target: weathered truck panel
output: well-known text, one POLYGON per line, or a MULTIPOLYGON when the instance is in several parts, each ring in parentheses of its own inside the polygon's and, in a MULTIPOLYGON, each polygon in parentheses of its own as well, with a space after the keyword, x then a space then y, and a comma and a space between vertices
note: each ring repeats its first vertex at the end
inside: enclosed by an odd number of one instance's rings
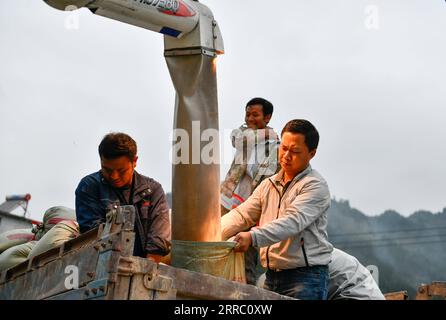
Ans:
POLYGON ((132 256, 135 236, 133 231, 135 212, 133 206, 124 206, 108 212, 106 223, 95 229, 29 260, 0 274, 0 300, 21 299, 46 299, 99 300, 154 300, 177 299, 242 299, 247 300, 262 299, 290 299, 290 298, 253 286, 227 280, 210 275, 156 263, 148 259, 132 256))

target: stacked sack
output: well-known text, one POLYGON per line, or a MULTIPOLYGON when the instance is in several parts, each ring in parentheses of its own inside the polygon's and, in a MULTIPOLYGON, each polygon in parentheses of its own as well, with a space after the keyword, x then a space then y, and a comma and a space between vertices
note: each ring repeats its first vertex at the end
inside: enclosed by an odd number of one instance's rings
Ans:
POLYGON ((38 241, 50 230, 56 225, 61 222, 67 220, 72 221, 76 221, 76 215, 74 210, 63 206, 56 206, 48 209, 45 213, 43 219, 43 223, 39 225, 34 227, 33 231, 35 234, 35 239, 38 241))
POLYGON ((37 241, 31 241, 26 243, 25 243, 11 247, 0 254, 0 271, 6 270, 27 260, 30 253, 37 241))
POLYGON ((35 236, 35 235, 32 231, 32 229, 13 229, 15 230, 11 230, 1 233, 0 236, 0 253, 1 253, 10 248, 30 241, 34 240, 35 236))
POLYGON ((26 229, 16 230, 6 232, 0 236, 0 249, 5 248, 0 255, 0 272, 23 262, 30 258, 60 245, 65 242, 78 236, 79 234, 79 227, 76 221, 75 210, 61 206, 56 206, 48 209, 44 214, 43 223, 33 228, 32 231, 26 229))
POLYGON ((72 239, 76 238, 79 234, 79 226, 77 222, 72 220, 65 220, 58 223, 47 232, 44 235, 34 246, 29 254, 28 258, 31 258, 51 249, 57 247, 61 245, 65 242, 72 239))

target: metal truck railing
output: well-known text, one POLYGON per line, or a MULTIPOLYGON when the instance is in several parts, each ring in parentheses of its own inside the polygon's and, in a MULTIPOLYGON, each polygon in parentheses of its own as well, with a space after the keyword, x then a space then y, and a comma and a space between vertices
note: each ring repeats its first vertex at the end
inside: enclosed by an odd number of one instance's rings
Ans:
POLYGON ((105 224, 57 247, 47 251, 1 273, 0 278, 0 300, 23 299, 33 299, 121 300, 203 299, 241 299, 245 300, 264 299, 292 299, 257 287, 227 280, 214 276, 156 263, 148 259, 132 256, 135 237, 134 229, 135 211, 133 206, 117 207, 108 213, 105 224))

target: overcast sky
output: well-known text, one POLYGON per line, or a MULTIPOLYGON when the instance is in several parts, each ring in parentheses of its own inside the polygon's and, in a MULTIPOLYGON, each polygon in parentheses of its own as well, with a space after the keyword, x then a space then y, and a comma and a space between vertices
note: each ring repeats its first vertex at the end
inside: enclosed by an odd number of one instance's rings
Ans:
MULTIPOLYGON (((289 119, 304 118, 314 123, 321 135, 318 153, 312 164, 327 179, 333 196, 349 200, 352 206, 370 215, 380 214, 388 208, 407 216, 420 208, 437 212, 446 207, 446 147, 446 97, 445 92, 446 62, 446 3, 442 0, 344 0, 340 1, 302 0, 275 1, 253 0, 202 1, 210 7, 221 28, 226 53, 218 58, 218 77, 220 130, 229 130, 243 124, 245 102, 256 95, 270 100, 276 108, 270 125, 279 131, 289 119)), ((74 206, 74 190, 82 177, 99 169, 97 147, 103 135, 111 131, 123 131, 135 138, 139 147, 138 171, 161 182, 167 192, 171 190, 171 166, 169 160, 175 94, 163 56, 163 35, 95 15, 84 9, 78 11, 78 29, 67 29, 65 22, 70 14, 55 10, 42 1, 26 0, 0 0, 0 202, 7 194, 31 193, 30 216, 39 219, 47 208, 56 205, 74 206)), ((222 177, 226 173, 229 163, 221 165, 222 177)))

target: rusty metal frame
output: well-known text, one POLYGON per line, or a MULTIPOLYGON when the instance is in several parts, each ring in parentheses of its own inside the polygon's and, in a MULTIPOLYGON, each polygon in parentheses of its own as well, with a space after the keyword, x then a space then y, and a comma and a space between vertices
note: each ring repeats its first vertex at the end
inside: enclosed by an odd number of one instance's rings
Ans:
POLYGON ((392 292, 384 294, 386 300, 408 300, 408 295, 407 291, 399 291, 397 292, 392 292))
POLYGON ((442 298, 442 299, 446 300, 446 282, 443 282, 435 281, 428 285, 426 284, 419 285, 416 296, 415 300, 430 300, 436 297, 442 298))
POLYGON ((253 300, 292 299, 251 285, 247 285, 206 274, 156 263, 148 259, 132 256, 135 236, 133 229, 134 217, 135 212, 133 207, 118 207, 107 215, 107 220, 106 224, 97 229, 37 256, 23 264, 7 270, 2 276, 4 281, 0 283, 0 300, 21 299, 77 300, 150 300, 183 299, 216 299, 253 300), (79 269, 79 287, 75 289, 67 289, 64 284, 66 277, 64 270, 70 264, 77 265, 79 269))
POLYGON ((106 224, 79 237, 47 251, 3 272, 0 276, 0 299, 25 299, 76 298, 83 299, 96 298, 100 296, 107 297, 114 292, 120 297, 128 298, 118 289, 125 285, 125 278, 110 282, 121 256, 132 256, 135 236, 133 230, 135 215, 135 210, 133 206, 125 206, 113 209, 107 215, 106 224), (72 266, 78 267, 79 281, 79 289, 67 289, 65 282, 66 276, 65 271, 67 266, 72 266))

